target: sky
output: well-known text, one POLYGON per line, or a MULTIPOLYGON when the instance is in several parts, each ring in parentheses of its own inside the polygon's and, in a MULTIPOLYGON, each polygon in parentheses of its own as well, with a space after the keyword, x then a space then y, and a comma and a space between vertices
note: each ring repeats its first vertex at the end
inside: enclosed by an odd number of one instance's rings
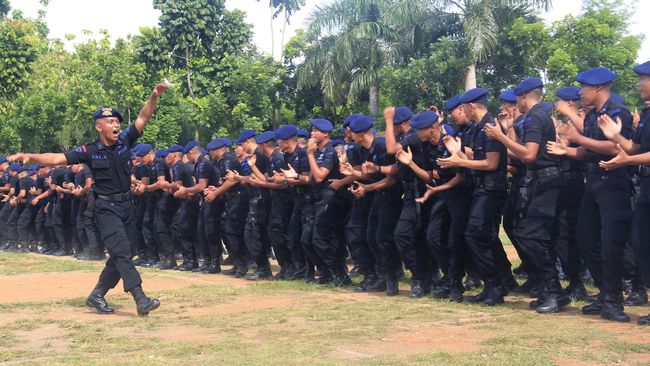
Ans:
MULTIPOLYGON (((152 0, 50 0, 47 10, 46 21, 50 30, 50 37, 64 39, 66 34, 73 34, 77 36, 75 43, 85 41, 82 30, 90 30, 97 34, 100 29, 105 29, 115 38, 123 38, 130 34, 138 34, 140 26, 157 26, 158 12, 152 8, 152 0)), ((247 13, 247 22, 254 24, 254 41, 259 50, 271 55, 271 11, 266 0, 226 0, 227 9, 241 9, 247 13)), ((650 0, 638 0, 637 11, 633 17, 630 29, 632 34, 646 34, 639 55, 638 62, 650 61, 650 38, 644 31, 642 14, 650 14, 650 0)), ((292 16, 291 23, 286 27, 285 42, 294 34, 296 29, 306 26, 309 15, 319 4, 325 4, 331 0, 306 0, 306 6, 292 16)), ((551 11, 541 15, 548 22, 558 20, 569 14, 578 15, 583 1, 569 0, 555 0, 551 11)), ((36 17, 40 5, 38 0, 10 0, 13 8, 22 10, 29 17, 36 17)), ((282 22, 278 18, 274 23, 275 45, 275 56, 278 57, 281 48, 282 22)))

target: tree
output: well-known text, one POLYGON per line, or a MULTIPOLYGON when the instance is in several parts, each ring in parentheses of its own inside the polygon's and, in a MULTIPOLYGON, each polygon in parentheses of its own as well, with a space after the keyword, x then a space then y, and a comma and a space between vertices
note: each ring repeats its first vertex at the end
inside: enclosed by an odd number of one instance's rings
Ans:
POLYGON ((471 59, 466 69, 465 90, 476 87, 476 68, 477 62, 484 61, 496 47, 499 33, 499 26, 496 19, 499 15, 517 8, 548 9, 551 0, 465 0, 461 1, 453 0, 435 0, 434 5, 437 12, 443 14, 457 14, 463 26, 463 35, 468 43, 471 59))
POLYGON ((0 0, 0 16, 6 17, 7 15, 11 9, 11 5, 9 1, 10 0, 0 0))
POLYGON ((379 92, 379 77, 381 68, 389 62, 399 60, 413 44, 413 32, 422 8, 416 5, 419 1, 409 0, 338 0, 319 7, 312 14, 308 32, 314 40, 313 45, 306 54, 306 59, 299 72, 299 87, 311 87, 319 84, 327 103, 337 105, 349 103, 368 92, 369 111, 375 118, 378 114, 379 92))
POLYGON ((18 19, 5 19, 0 22, 0 96, 8 99, 16 97, 20 90, 24 87, 30 73, 32 64, 36 59, 40 50, 44 47, 44 42, 39 36, 34 27, 29 21, 18 19))
MULTIPOLYGON (((281 50, 284 50, 284 38, 287 24, 288 24, 293 13, 299 11, 301 7, 305 5, 305 0, 269 0, 269 6, 272 10, 272 16, 270 25, 271 37, 271 55, 274 60, 275 58, 275 38, 273 22, 282 12, 283 14, 283 23, 282 36, 280 44, 281 50)), ((279 57, 282 58, 282 53, 279 57)))
POLYGON ((575 83, 577 73, 595 67, 607 67, 617 72, 618 76, 615 81, 615 90, 621 94, 630 106, 639 102, 636 88, 637 78, 632 68, 635 64, 641 41, 640 35, 629 35, 630 10, 627 3, 621 0, 591 0, 584 3, 583 12, 577 16, 569 15, 548 27, 541 22, 527 23, 522 19, 516 20, 508 34, 510 40, 507 48, 525 50, 525 54, 512 55, 520 62, 524 62, 537 73, 545 76, 547 80, 547 92, 552 95, 557 88, 575 83))
POLYGON ((218 23, 222 16, 225 5, 225 0, 153 0, 154 8, 161 11, 159 22, 162 34, 167 41, 174 57, 182 60, 186 71, 186 84, 189 95, 193 98, 195 97, 192 85, 191 61, 194 52, 209 51, 207 45, 211 45, 217 35, 219 27, 218 23))

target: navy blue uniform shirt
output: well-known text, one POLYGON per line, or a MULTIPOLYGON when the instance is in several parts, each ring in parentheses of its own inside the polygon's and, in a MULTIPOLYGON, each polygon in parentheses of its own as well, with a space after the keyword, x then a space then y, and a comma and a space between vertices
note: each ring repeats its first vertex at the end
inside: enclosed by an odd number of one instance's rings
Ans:
POLYGON ((130 191, 131 184, 129 163, 131 156, 131 149, 140 135, 140 134, 133 124, 121 132, 116 143, 111 146, 104 146, 99 139, 82 146, 76 148, 65 153, 68 164, 74 164, 83 163, 89 166, 93 176, 94 182, 93 190, 98 194, 107 195, 125 193, 130 191))

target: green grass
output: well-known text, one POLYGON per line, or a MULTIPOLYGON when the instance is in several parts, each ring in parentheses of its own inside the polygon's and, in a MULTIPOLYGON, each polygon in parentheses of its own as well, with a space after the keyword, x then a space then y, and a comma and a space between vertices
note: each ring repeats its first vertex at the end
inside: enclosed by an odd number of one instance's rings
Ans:
MULTIPOLYGON (((226 365, 552 365, 558 362, 641 364, 650 362, 650 337, 635 340, 635 336, 646 331, 634 324, 616 325, 579 314, 580 302, 561 314, 539 315, 527 309, 528 298, 509 298, 504 306, 491 308, 424 299, 413 300, 403 296, 391 298, 375 294, 353 294, 350 289, 335 289, 296 282, 268 282, 233 284, 222 280, 222 276, 202 276, 177 272, 143 269, 145 290, 148 278, 178 280, 197 279, 201 281, 187 281, 187 286, 150 292, 161 299, 163 305, 149 317, 91 315, 83 306, 83 297, 76 296, 62 300, 0 304, 0 363, 32 365, 179 365, 197 364, 226 365)), ((0 253, 0 281, 22 273, 71 272, 87 275, 89 270, 99 270, 103 264, 25 254, 0 253)), ((121 312, 134 312, 133 300, 120 290, 109 293, 108 300, 121 312)), ((646 313, 648 308, 630 309, 632 314, 646 313)))
POLYGON ((12 275, 30 273, 55 272, 64 272, 84 270, 97 270, 103 267, 104 262, 87 262, 71 260, 68 258, 60 258, 42 255, 36 255, 24 253, 9 253, 3 252, 0 256, 0 275, 12 275))

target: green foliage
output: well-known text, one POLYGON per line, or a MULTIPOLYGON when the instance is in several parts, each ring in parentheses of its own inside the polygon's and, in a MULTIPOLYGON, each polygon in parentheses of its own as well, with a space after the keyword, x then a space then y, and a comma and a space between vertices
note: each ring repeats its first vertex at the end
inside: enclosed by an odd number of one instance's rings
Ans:
POLYGON ((36 59, 38 55, 39 49, 42 46, 41 41, 34 27, 30 22, 23 20, 4 19, 0 24, 0 95, 5 98, 13 98, 24 87, 31 69, 31 65, 36 59))
POLYGON ((391 104, 408 106, 414 110, 421 111, 432 105, 442 106, 448 97, 462 92, 463 84, 462 76, 468 60, 466 47, 464 43, 447 38, 443 38, 431 45, 428 57, 414 60, 404 67, 386 67, 382 73, 384 95, 382 104, 387 105, 391 104))
POLYGON ((0 16, 7 16, 7 15, 11 9, 11 5, 9 1, 10 0, 0 0, 0 16))
MULTIPOLYGON (((640 45, 640 36, 627 34, 631 10, 623 0, 585 0, 583 12, 548 25, 539 21, 534 10, 546 6, 546 1, 467 0, 462 2, 413 0, 336 0, 316 8, 306 31, 300 30, 284 46, 281 63, 258 53, 251 42, 253 33, 241 10, 226 11, 223 0, 154 0, 154 6, 161 11, 160 27, 142 28, 139 34, 127 39, 113 40, 105 31, 67 51, 60 40, 49 40, 43 9, 36 19, 29 19, 16 9, 8 19, 6 1, 0 0, 0 55, 0 153, 27 151, 61 151, 97 138, 90 116, 96 108, 109 104, 122 111, 128 123, 134 121, 153 86, 165 77, 175 85, 159 102, 159 106, 142 139, 159 148, 197 138, 204 144, 218 136, 236 137, 242 129, 268 130, 289 122, 307 128, 309 119, 322 116, 338 124, 350 113, 373 114, 387 105, 406 105, 419 112, 431 105, 441 106, 449 97, 463 91, 468 65, 476 65, 476 82, 490 91, 494 109, 496 96, 529 75, 541 75, 547 83, 548 99, 552 99, 556 88, 574 82, 577 72, 596 66, 608 66, 618 73, 614 89, 625 98, 629 106, 639 105, 636 76, 632 70, 640 45), (489 9, 489 13, 477 13, 477 9, 489 9)), ((305 3, 301 0, 269 0, 276 16, 289 17, 305 3)))

